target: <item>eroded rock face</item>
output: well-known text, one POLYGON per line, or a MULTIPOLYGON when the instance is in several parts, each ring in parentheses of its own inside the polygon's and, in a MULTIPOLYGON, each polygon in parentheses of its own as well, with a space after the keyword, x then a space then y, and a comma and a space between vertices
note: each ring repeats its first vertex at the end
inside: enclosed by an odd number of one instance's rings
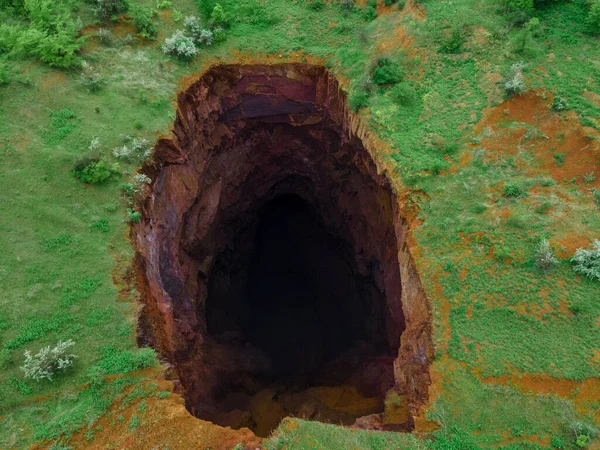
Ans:
MULTIPOLYGON (((224 425, 252 427, 259 435, 266 434, 287 414, 351 424, 360 417, 384 412, 383 397, 392 389, 401 398, 376 419, 385 427, 410 430, 411 414, 427 399, 428 365, 432 355, 429 308, 406 243, 407 227, 388 181, 378 170, 363 143, 364 129, 348 110, 336 80, 323 68, 300 63, 274 66, 219 66, 210 70, 178 97, 178 113, 171 137, 158 141, 152 162, 142 169, 154 181, 142 200, 143 221, 132 228, 144 308, 140 316, 140 343, 152 345, 175 366, 189 410, 195 415, 224 425)), ((374 422, 362 419, 356 423, 363 425, 374 422)))

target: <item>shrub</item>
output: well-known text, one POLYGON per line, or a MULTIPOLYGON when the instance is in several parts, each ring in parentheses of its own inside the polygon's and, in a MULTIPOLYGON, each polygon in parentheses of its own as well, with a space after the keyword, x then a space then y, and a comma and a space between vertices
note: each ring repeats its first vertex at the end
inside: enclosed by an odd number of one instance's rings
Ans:
POLYGON ((518 24, 523 23, 533 14, 534 10, 534 0, 502 0, 505 12, 512 20, 514 22, 518 24))
POLYGON ((376 7, 375 7, 371 5, 366 7, 364 13, 364 17, 366 21, 373 21, 376 17, 377 19, 378 13, 376 7))
POLYGON ((600 34, 600 0, 592 0, 586 21, 591 33, 594 34, 600 34))
POLYGON ((116 158, 127 161, 142 161, 148 158, 151 154, 152 150, 152 146, 148 140, 144 138, 131 138, 131 136, 122 136, 121 138, 124 143, 121 147, 114 148, 112 152, 116 158))
POLYGON ((396 62, 387 57, 383 57, 379 59, 378 63, 373 72, 373 81, 378 85, 389 85, 398 83, 403 80, 404 72, 401 66, 396 62))
POLYGON ((341 7, 344 13, 346 14, 352 10, 354 8, 355 0, 341 0, 341 7))
POLYGON ((111 46, 114 42, 114 40, 112 32, 110 29, 102 28, 98 31, 97 35, 100 43, 106 46, 111 46))
POLYGON ((515 183, 506 183, 503 188, 503 196, 507 197, 508 198, 514 198, 525 197, 527 196, 527 192, 519 185, 515 183))
POLYGON ((552 248, 548 240, 542 239, 539 244, 535 255, 535 264, 542 272, 547 272, 555 266, 559 262, 555 256, 552 248))
POLYGON ((158 32, 157 26, 153 20, 154 12, 151 8, 147 8, 139 6, 132 10, 132 21, 138 34, 145 39, 152 40, 156 39, 158 32))
POLYGON ((187 36, 182 30, 177 30, 172 36, 166 39, 162 46, 163 52, 177 57, 183 60, 191 60, 199 52, 192 37, 187 36))
POLYGON ((230 22, 229 16, 225 12, 222 6, 218 2, 213 9, 210 16, 210 21, 212 25, 216 26, 227 27, 230 22))
POLYGON ((440 49, 440 52, 445 53, 459 53, 465 40, 465 36, 462 27, 458 26, 453 28, 448 36, 444 39, 442 41, 440 49))
MULTIPOLYGON (((200 21, 194 16, 188 16, 184 21, 184 25, 188 33, 195 43, 193 44, 211 46, 214 40, 214 35, 212 31, 208 29, 203 29, 200 24, 200 21)), ((221 30, 223 28, 218 28, 221 30)))
POLYGON ((53 347, 49 346, 42 348, 34 357, 27 349, 24 354, 25 358, 25 363, 21 368, 25 374, 25 378, 31 379, 39 381, 45 378, 51 381, 53 376, 58 372, 63 371, 72 366, 76 357, 74 354, 67 353, 67 350, 76 343, 71 340, 60 341, 53 347))
POLYGON ((0 86, 8 84, 10 82, 11 76, 10 66, 4 62, 0 61, 0 86))
POLYGON ((76 54, 81 48, 87 37, 79 37, 81 21, 77 21, 72 18, 69 2, 56 2, 52 0, 28 0, 23 3, 23 13, 29 20, 29 25, 9 25, 4 23, 0 25, 0 53, 10 53, 20 56, 34 57, 54 67, 66 68, 81 65, 81 60, 76 54))
POLYGON ((600 281, 600 240, 594 240, 593 244, 591 249, 580 248, 576 250, 575 254, 571 260, 573 264, 573 270, 577 273, 591 279, 600 281))
POLYGON ((389 7, 390 6, 398 1, 399 0, 384 0, 384 5, 389 7))
POLYGON ((564 164, 565 160, 564 154, 563 154, 559 152, 554 154, 553 157, 554 158, 556 163, 558 166, 562 166, 564 164))
POLYGON ((318 11, 322 10, 325 6, 325 4, 323 0, 311 0, 308 5, 309 8, 314 11, 318 11))
POLYGON ((118 165, 109 166, 104 160, 93 154, 86 154, 76 162, 72 169, 74 176, 83 182, 89 184, 102 184, 109 180, 114 175, 119 174, 118 165))
POLYGON ((522 93, 526 88, 523 72, 524 64, 520 62, 512 64, 510 72, 505 82, 504 89, 507 95, 509 96, 522 93))
POLYGON ((128 208, 126 212, 126 222, 131 223, 138 223, 141 219, 141 213, 138 211, 128 208))
POLYGON ((105 83, 102 77, 88 64, 84 62, 82 66, 82 73, 80 74, 79 83, 82 86, 86 89, 88 93, 96 93, 101 90, 105 83))
POLYGON ((594 189, 589 190, 591 191, 592 195, 597 206, 600 207, 600 190, 594 189))
POLYGON ((567 107, 566 100, 560 96, 556 95, 553 99, 551 108, 556 111, 561 112, 559 111, 564 111, 567 107))
POLYGON ((352 111, 356 112, 368 105, 370 95, 368 91, 363 89, 359 89, 361 90, 356 90, 352 91, 348 98, 348 102, 350 107, 352 111))
POLYGON ((92 9, 95 15, 101 20, 107 20, 127 11, 129 8, 129 3, 125 0, 94 0, 94 5, 92 9))
POLYGON ((409 83, 405 82, 401 82, 390 89, 389 95, 393 102, 400 106, 410 106, 416 103, 417 99, 417 94, 415 90, 409 83))

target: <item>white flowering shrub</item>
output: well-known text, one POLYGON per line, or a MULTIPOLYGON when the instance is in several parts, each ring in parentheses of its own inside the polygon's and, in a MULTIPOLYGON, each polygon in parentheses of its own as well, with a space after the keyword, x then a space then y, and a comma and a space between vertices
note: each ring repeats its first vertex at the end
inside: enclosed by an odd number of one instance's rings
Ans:
POLYGON ((150 185, 152 181, 151 178, 144 174, 140 173, 137 173, 134 178, 135 184, 139 186, 143 184, 145 184, 150 185))
POLYGON ((555 256, 552 248, 547 239, 543 239, 540 243, 536 252, 535 259, 536 266, 541 270, 545 272, 553 268, 558 262, 557 258, 555 256))
POLYGON ((210 29, 202 28, 201 24, 198 18, 194 16, 189 16, 185 18, 184 23, 187 33, 193 40, 197 46, 211 46, 214 42, 214 33, 210 29))
POLYGON ((504 89, 507 95, 519 94, 525 91, 526 87, 523 71, 525 64, 521 62, 517 62, 511 66, 511 70, 505 82, 504 89))
POLYGON ((600 281, 600 240, 594 240, 593 244, 591 249, 580 248, 576 250, 575 254, 571 260, 574 265, 573 270, 578 273, 591 279, 600 281))
POLYGON ((175 56, 181 59, 188 60, 193 58, 198 52, 198 50, 192 38, 188 36, 181 30, 177 30, 174 34, 166 39, 162 46, 162 49, 164 53, 175 56))
POLYGON ((101 145, 99 137, 96 137, 92 139, 89 145, 89 152, 94 153, 98 152, 101 148, 101 145))
POLYGON ((25 374, 25 378, 32 379, 36 381, 47 379, 51 381, 53 376, 57 373, 65 370, 73 365, 76 356, 67 352, 69 348, 76 344, 72 339, 65 341, 59 341, 54 347, 48 346, 41 349, 36 355, 32 355, 29 351, 24 351, 25 363, 21 368, 25 374))
POLYGON ((130 161, 135 160, 145 160, 151 155, 152 147, 149 141, 143 138, 133 138, 127 137, 127 139, 122 138, 125 144, 119 147, 115 147, 112 152, 114 156, 118 159, 130 161))

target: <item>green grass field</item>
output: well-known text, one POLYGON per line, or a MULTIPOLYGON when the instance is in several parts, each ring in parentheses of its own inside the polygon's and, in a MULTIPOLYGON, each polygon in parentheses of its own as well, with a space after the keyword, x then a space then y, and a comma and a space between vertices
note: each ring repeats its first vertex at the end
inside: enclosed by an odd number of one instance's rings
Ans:
MULTIPOLYGON (((224 41, 201 49, 193 61, 183 62, 160 51, 163 40, 183 24, 177 17, 200 15, 196 4, 187 0, 175 0, 153 18, 159 32, 156 40, 143 39, 125 22, 105 22, 102 27, 114 30, 110 45, 99 43, 97 20, 89 3, 72 0, 65 4, 88 38, 78 55, 100 81, 97 93, 81 80, 81 68, 57 69, 22 51, 10 50, 6 30, 0 29, 0 85, 0 302, 0 448, 24 448, 36 441, 54 442, 79 429, 92 426, 124 388, 137 382, 135 370, 158 363, 152 353, 135 345, 136 293, 129 284, 117 289, 112 279, 125 276, 133 253, 127 238, 126 207, 121 195, 121 184, 131 182, 138 163, 116 159, 111 150, 132 137, 153 141, 167 131, 175 116, 174 100, 182 79, 220 61, 299 60, 316 57, 347 82, 350 98, 366 107, 360 111, 373 130, 395 150, 378 156, 394 166, 396 186, 412 188, 422 223, 414 232, 423 256, 416 261, 433 306, 435 340, 439 352, 433 369, 442 375, 442 392, 426 413, 441 426, 429 436, 355 431, 314 422, 285 421, 266 446, 275 449, 352 448, 510 449, 575 448, 579 427, 600 423, 597 399, 575 406, 569 399, 481 381, 510 374, 580 381, 600 377, 600 283, 577 276, 565 256, 548 275, 535 268, 534 257, 538 242, 572 233, 600 238, 600 212, 584 180, 553 180, 523 169, 538 164, 526 144, 516 154, 492 157, 476 127, 487 109, 503 102, 502 82, 515 62, 523 62, 527 89, 541 95, 559 95, 590 133, 590 142, 598 138, 600 103, 585 92, 600 95, 600 41, 589 33, 587 4, 582 0, 552 2, 535 12, 541 30, 524 39, 522 27, 513 25, 497 0, 423 1, 419 6, 391 4, 374 21, 366 18, 368 7, 357 5, 347 13, 339 3, 297 0, 223 0, 222 5, 232 18, 224 41), (26 380, 20 368, 25 354, 66 339, 74 339, 75 366, 50 382, 26 380), (75 161, 87 152, 94 138, 99 138, 99 154, 111 164, 118 162, 118 173, 103 185, 85 185, 70 173, 75 161), (404 68, 403 94, 366 80, 382 56, 404 68), (530 193, 527 197, 507 198, 499 186, 514 182, 530 193), (415 39, 404 52, 399 27, 415 39), (425 20, 408 13, 409 8, 425 11, 425 20), (532 203, 550 205, 536 211, 532 203), (541 319, 534 312, 545 309, 541 319)), ((0 1, 0 22, 18 28, 29 24, 9 0, 0 1)), ((134 0, 131 4, 158 8, 158 4, 134 0)), ((593 177, 600 177, 600 167, 590 167, 593 177)))

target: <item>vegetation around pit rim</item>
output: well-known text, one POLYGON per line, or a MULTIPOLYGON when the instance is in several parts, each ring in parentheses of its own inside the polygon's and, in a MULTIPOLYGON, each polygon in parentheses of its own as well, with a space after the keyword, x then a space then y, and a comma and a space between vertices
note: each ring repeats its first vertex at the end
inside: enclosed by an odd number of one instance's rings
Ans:
MULTIPOLYGON (((599 403, 594 397, 575 406, 567 400, 482 382, 485 377, 540 376, 579 381, 600 376, 598 282, 576 274, 562 245, 567 237, 600 237, 596 176, 600 176, 600 166, 578 179, 547 179, 534 155, 531 146, 541 137, 532 118, 530 138, 513 143, 517 151, 496 155, 485 143, 488 136, 509 133, 512 122, 478 130, 486 109, 501 104, 508 92, 547 98, 547 113, 566 120, 570 113, 589 129, 590 142, 597 138, 600 46, 594 34, 600 27, 593 19, 599 3, 581 0, 540 2, 488 0, 356 3, 345 1, 222 0, 222 15, 211 1, 97 1, 0 0, 0 232, 3 252, 0 256, 0 283, 3 293, 0 311, 0 447, 21 447, 42 439, 57 439, 96 421, 132 375, 107 382, 106 375, 125 374, 156 362, 150 352, 134 347, 135 293, 130 286, 113 286, 112 275, 124 277, 132 252, 125 238, 127 221, 141 220, 134 204, 127 201, 148 181, 133 176, 155 136, 165 132, 174 117, 173 99, 181 79, 221 60, 234 62, 262 54, 281 61, 317 58, 348 81, 349 103, 394 150, 377 156, 395 167, 395 177, 413 190, 423 224, 414 231, 421 253, 419 271, 431 297, 438 355, 433 369, 443 374, 443 392, 427 413, 442 426, 428 438, 350 431, 308 421, 291 428, 286 421, 269 444, 277 448, 309 448, 315 441, 323 448, 335 448, 333 442, 367 448, 490 448, 572 448, 584 443, 576 424, 597 422, 599 403), (51 382, 26 380, 21 369, 25 352, 72 339, 76 362, 51 382), (543 238, 561 255, 550 271, 539 270, 534 256, 543 238), (187 40, 174 42, 184 51, 163 51, 163 44, 179 30, 187 40), (190 27, 189 16, 197 16, 200 29, 190 27)), ((573 155, 550 153, 556 165, 568 164, 573 155)))

